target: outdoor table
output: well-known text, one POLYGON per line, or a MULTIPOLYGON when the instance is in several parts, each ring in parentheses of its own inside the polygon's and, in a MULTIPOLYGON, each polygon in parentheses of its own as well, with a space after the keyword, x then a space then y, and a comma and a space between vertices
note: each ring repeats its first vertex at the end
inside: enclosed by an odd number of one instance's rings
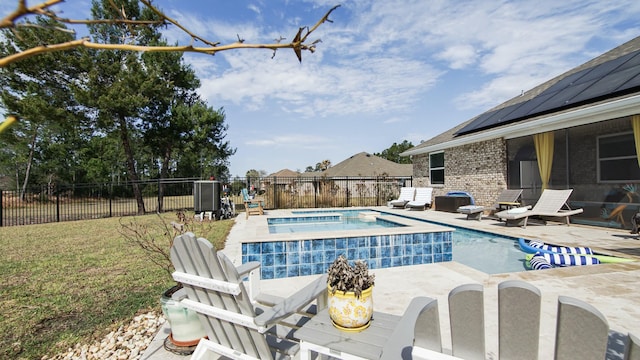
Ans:
POLYGON ((300 360, 311 360, 311 352, 327 355, 333 358, 349 360, 377 359, 381 357, 383 348, 395 329, 401 317, 390 314, 374 311, 370 326, 359 332, 342 331, 333 325, 328 313, 328 308, 320 312, 295 332, 295 337, 300 339, 300 360))
POLYGON ((520 206, 520 202, 498 202, 498 206, 499 210, 509 209, 512 208, 520 206))

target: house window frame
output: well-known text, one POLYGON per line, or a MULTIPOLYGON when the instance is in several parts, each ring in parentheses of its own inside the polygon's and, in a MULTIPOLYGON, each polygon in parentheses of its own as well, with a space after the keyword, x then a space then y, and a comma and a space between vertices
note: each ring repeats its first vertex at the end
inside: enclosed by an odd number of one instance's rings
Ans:
POLYGON ((429 175, 430 183, 433 185, 444 185, 445 183, 445 167, 444 150, 440 151, 438 151, 429 153, 429 175), (438 166, 436 167, 432 166, 432 156, 435 155, 440 155, 438 154, 442 154, 442 166, 438 166), (442 171, 442 182, 434 182, 433 171, 442 171))
MULTIPOLYGON (((633 132, 629 131, 621 132, 603 135, 597 136, 596 139, 597 175, 597 179, 598 183, 615 183, 632 182, 630 183, 640 182, 640 179, 622 179, 606 180, 602 180, 601 171, 601 165, 603 161, 612 161, 630 159, 637 159, 637 155, 634 153, 630 155, 623 156, 619 156, 607 158, 601 158, 600 154, 601 148, 600 141, 604 138, 617 137, 621 136, 630 135, 633 137, 633 132)), ((631 148, 635 151, 635 145, 631 148)))

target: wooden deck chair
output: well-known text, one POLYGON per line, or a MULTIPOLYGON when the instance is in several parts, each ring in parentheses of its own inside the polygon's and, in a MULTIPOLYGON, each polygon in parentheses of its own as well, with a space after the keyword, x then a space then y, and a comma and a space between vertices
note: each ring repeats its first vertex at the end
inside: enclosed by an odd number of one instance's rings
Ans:
POLYGON ((264 206, 263 204, 264 200, 262 199, 253 198, 253 199, 249 196, 248 191, 245 187, 241 190, 246 213, 246 219, 251 214, 264 215, 264 206))
POLYGON ((188 297, 181 301, 185 306, 197 312, 201 321, 205 328, 208 338, 200 341, 192 357, 194 359, 205 359, 211 352, 233 359, 286 359, 293 358, 299 350, 299 344, 293 336, 294 331, 308 320, 315 310, 326 307, 326 275, 317 279, 290 297, 282 300, 273 306, 265 306, 252 302, 250 296, 243 283, 244 276, 224 254, 217 252, 210 242, 203 238, 196 238, 193 233, 185 233, 175 238, 171 251, 171 259, 176 271, 173 274, 174 279, 184 285, 188 297))
POLYGON ((573 190, 573 189, 560 190, 544 189, 536 204, 530 210, 522 207, 506 210, 496 213, 497 218, 506 220, 505 226, 516 225, 526 227, 529 216, 538 216, 556 218, 565 218, 567 226, 570 224, 570 216, 584 212, 582 208, 576 209, 561 210, 565 206, 568 208, 567 202, 573 190))
POLYGON ((415 192, 415 188, 413 187, 402 187, 400 191, 400 193, 398 199, 392 200, 389 203, 390 206, 394 208, 404 208, 408 202, 412 201, 414 200, 415 192))

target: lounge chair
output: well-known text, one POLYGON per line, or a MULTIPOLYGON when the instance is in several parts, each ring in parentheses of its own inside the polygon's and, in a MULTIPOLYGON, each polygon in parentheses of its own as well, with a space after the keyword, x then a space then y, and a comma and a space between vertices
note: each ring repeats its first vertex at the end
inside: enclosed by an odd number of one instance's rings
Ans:
POLYGON ((246 214, 246 218, 248 218, 250 214, 254 214, 263 215, 264 213, 263 203, 263 199, 252 198, 248 193, 248 190, 244 187, 241 192, 242 192, 243 200, 245 208, 246 214))
MULTIPOLYGON (((520 206, 520 199, 523 189, 506 189, 501 192, 491 210, 497 210, 506 207, 508 208, 520 206)), ((467 215, 467 220, 481 220, 483 213, 487 208, 483 206, 479 205, 465 205, 467 206, 462 206, 457 209, 458 212, 467 215)))
POLYGON ((536 204, 530 210, 522 207, 518 208, 514 208, 496 213, 497 218, 506 220, 506 226, 514 225, 526 227, 529 216, 540 216, 545 217, 560 218, 564 217, 568 226, 570 223, 570 216, 584 212, 582 208, 562 210, 563 205, 568 208, 567 200, 574 189, 558 190, 545 189, 536 204))
POLYGON ((413 201, 414 199, 415 192, 415 188, 413 187, 402 187, 398 198, 389 202, 389 205, 394 208, 404 208, 408 202, 413 201))
POLYGON ((433 188, 429 187, 418 187, 416 189, 415 200, 410 201, 406 204, 406 208, 411 209, 425 210, 426 208, 431 206, 432 200, 432 196, 433 188))
POLYGON ((176 270, 173 274, 174 279, 183 284, 188 297, 182 300, 183 305, 197 312, 208 337, 201 339, 191 359, 209 358, 210 352, 233 359, 260 359, 293 358, 299 350, 299 344, 293 336, 294 330, 310 319, 318 309, 326 307, 326 274, 284 300, 273 296, 262 296, 254 294, 246 289, 243 280, 249 270, 255 273, 259 263, 248 263, 236 268, 224 254, 217 252, 210 242, 203 238, 196 239, 194 233, 186 233, 175 238, 171 250, 171 260, 176 270), (270 300, 262 302, 261 298, 270 300))

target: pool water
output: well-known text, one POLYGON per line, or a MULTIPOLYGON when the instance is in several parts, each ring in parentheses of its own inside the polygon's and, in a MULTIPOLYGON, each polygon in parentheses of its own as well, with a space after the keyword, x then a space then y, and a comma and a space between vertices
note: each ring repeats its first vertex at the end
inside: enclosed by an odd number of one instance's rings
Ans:
POLYGON ((453 240, 452 252, 453 260, 475 269, 489 274, 493 274, 524 271, 528 269, 525 264, 525 253, 520 250, 516 239, 495 234, 472 230, 456 227, 456 231, 454 231, 452 236, 453 240))
POLYGON ((352 230, 362 230, 380 228, 398 227, 404 225, 382 219, 371 218, 356 216, 316 216, 310 217, 279 218, 268 219, 269 229, 269 233, 273 234, 292 233, 323 231, 352 230))

